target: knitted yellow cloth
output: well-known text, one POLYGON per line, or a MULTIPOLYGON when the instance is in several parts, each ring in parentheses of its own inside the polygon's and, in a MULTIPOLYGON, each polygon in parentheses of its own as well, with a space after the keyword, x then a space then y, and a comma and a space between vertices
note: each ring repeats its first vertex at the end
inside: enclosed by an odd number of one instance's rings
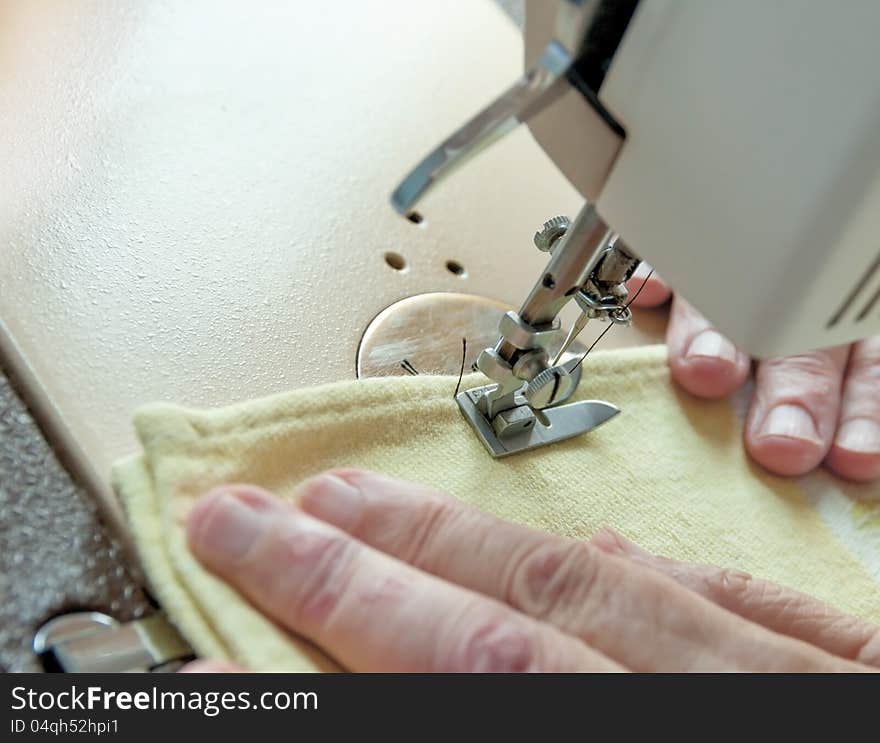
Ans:
MULTIPOLYGON (((317 651, 263 617, 233 590, 202 568, 187 550, 184 529, 186 514, 201 493, 222 482, 251 482, 289 498, 301 480, 333 466, 368 468, 437 487, 498 516, 568 536, 587 538, 602 526, 611 526, 653 552, 680 559, 739 568, 812 594, 846 611, 880 622, 880 593, 870 547, 880 543, 880 518, 873 500, 878 487, 834 485, 833 498, 816 498, 815 484, 772 477, 750 463, 741 446, 741 420, 729 402, 709 403, 691 398, 670 383, 663 346, 596 353, 586 362, 579 397, 608 399, 624 411, 594 432, 560 444, 494 461, 473 434, 452 397, 456 379, 444 377, 402 377, 345 382, 268 397, 216 410, 191 410, 165 404, 148 405, 136 414, 135 424, 144 452, 114 465, 114 483, 124 503, 142 563, 165 610, 201 656, 236 661, 256 670, 306 670, 332 667, 317 651)), ((482 382, 476 375, 466 380, 471 386, 482 382)))

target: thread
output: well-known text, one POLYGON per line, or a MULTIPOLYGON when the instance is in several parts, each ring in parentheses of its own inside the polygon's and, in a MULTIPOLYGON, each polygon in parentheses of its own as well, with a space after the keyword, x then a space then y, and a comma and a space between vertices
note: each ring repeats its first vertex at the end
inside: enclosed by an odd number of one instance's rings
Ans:
POLYGON ((462 337, 462 355, 461 362, 460 371, 456 387, 453 396, 454 399, 458 394, 463 377, 466 355, 467 346, 466 345, 466 338, 462 337))

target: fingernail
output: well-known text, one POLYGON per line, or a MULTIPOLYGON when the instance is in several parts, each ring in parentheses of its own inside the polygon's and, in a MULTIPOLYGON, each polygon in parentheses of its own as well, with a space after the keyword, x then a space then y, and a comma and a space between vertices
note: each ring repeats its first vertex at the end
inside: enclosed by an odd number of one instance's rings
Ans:
POLYGON ((364 497, 361 491, 335 475, 324 474, 310 480, 301 486, 303 492, 301 504, 304 509, 316 517, 341 529, 351 531, 360 519, 365 506, 364 497))
POLYGON ((613 529, 606 527, 597 532, 590 542, 607 553, 615 554, 614 553, 630 557, 644 559, 652 559, 653 555, 638 545, 629 540, 613 529))
POLYGON ((801 405, 781 404, 771 409, 764 421, 759 435, 763 437, 781 437, 798 439, 821 443, 820 437, 812 417, 801 405))
POLYGON ((742 593, 750 584, 752 580, 752 576, 748 573, 738 570, 730 569, 722 571, 721 579, 721 583, 724 589, 731 593, 742 593))
POLYGON ((271 522, 264 511, 260 511, 254 508, 247 502, 230 493, 220 491, 208 495, 197 506, 190 518, 190 527, 191 543, 198 555, 210 560, 235 561, 244 557, 271 522))
POLYGON ((871 454, 880 454, 880 424, 870 419, 864 418, 856 418, 843 423, 838 431, 835 442, 836 446, 850 451, 871 454))
POLYGON ((711 329, 707 329, 694 336, 686 352, 686 358, 719 358, 735 364, 737 360, 737 351, 735 346, 727 339, 719 333, 711 329))

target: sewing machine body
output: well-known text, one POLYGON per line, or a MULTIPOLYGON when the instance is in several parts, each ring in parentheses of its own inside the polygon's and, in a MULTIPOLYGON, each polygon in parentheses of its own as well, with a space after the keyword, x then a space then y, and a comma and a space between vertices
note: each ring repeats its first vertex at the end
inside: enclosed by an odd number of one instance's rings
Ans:
MULTIPOLYGON (((538 141, 584 197, 593 200, 601 217, 645 260, 745 350, 760 358, 849 342, 880 332, 880 87, 876 30, 880 27, 880 6, 870 2, 839 4, 808 0, 726 2, 722 0, 638 2, 596 95, 626 133, 616 141, 608 127, 600 132, 590 103, 574 88, 527 123, 538 141)), ((532 67, 556 31, 558 3, 529 1, 527 5, 525 66, 532 67)))
POLYGON ((596 200, 597 210, 631 246, 734 341, 754 356, 765 357, 836 345, 880 333, 880 57, 877 44, 880 4, 869 2, 838 4, 814 0, 681 2, 677 0, 640 2, 599 95, 627 131, 626 140, 596 200))

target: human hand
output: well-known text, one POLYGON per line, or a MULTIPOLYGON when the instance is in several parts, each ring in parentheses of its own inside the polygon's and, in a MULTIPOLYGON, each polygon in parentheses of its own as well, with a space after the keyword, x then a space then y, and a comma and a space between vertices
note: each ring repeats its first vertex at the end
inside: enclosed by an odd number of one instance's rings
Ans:
MULTIPOLYGON (((549 671, 869 671, 880 667, 880 628, 838 612, 805 595, 733 571, 657 558, 611 531, 600 532, 589 543, 549 534, 500 520, 427 488, 361 470, 333 470, 302 484, 299 505, 290 504, 253 485, 233 485, 215 489, 198 501, 186 524, 190 548, 203 565, 231 585, 277 623, 312 641, 349 670, 378 672, 549 671)), ((231 670, 202 664, 188 670, 231 670)))
MULTIPOLYGON (((772 473, 788 476, 802 475, 823 464, 840 476, 861 482, 880 478, 880 335, 846 346, 765 360, 757 364, 755 391, 745 425, 744 443, 752 458, 772 473)), ((673 299, 667 334, 670 370, 675 381, 692 395, 712 399, 727 397, 743 386, 750 372, 751 361, 678 294, 673 299)), ((673 293, 656 274, 651 275, 634 303, 634 307, 655 307, 667 301, 673 293)), ((631 293, 639 289, 649 268, 642 264, 629 285, 631 293)))

